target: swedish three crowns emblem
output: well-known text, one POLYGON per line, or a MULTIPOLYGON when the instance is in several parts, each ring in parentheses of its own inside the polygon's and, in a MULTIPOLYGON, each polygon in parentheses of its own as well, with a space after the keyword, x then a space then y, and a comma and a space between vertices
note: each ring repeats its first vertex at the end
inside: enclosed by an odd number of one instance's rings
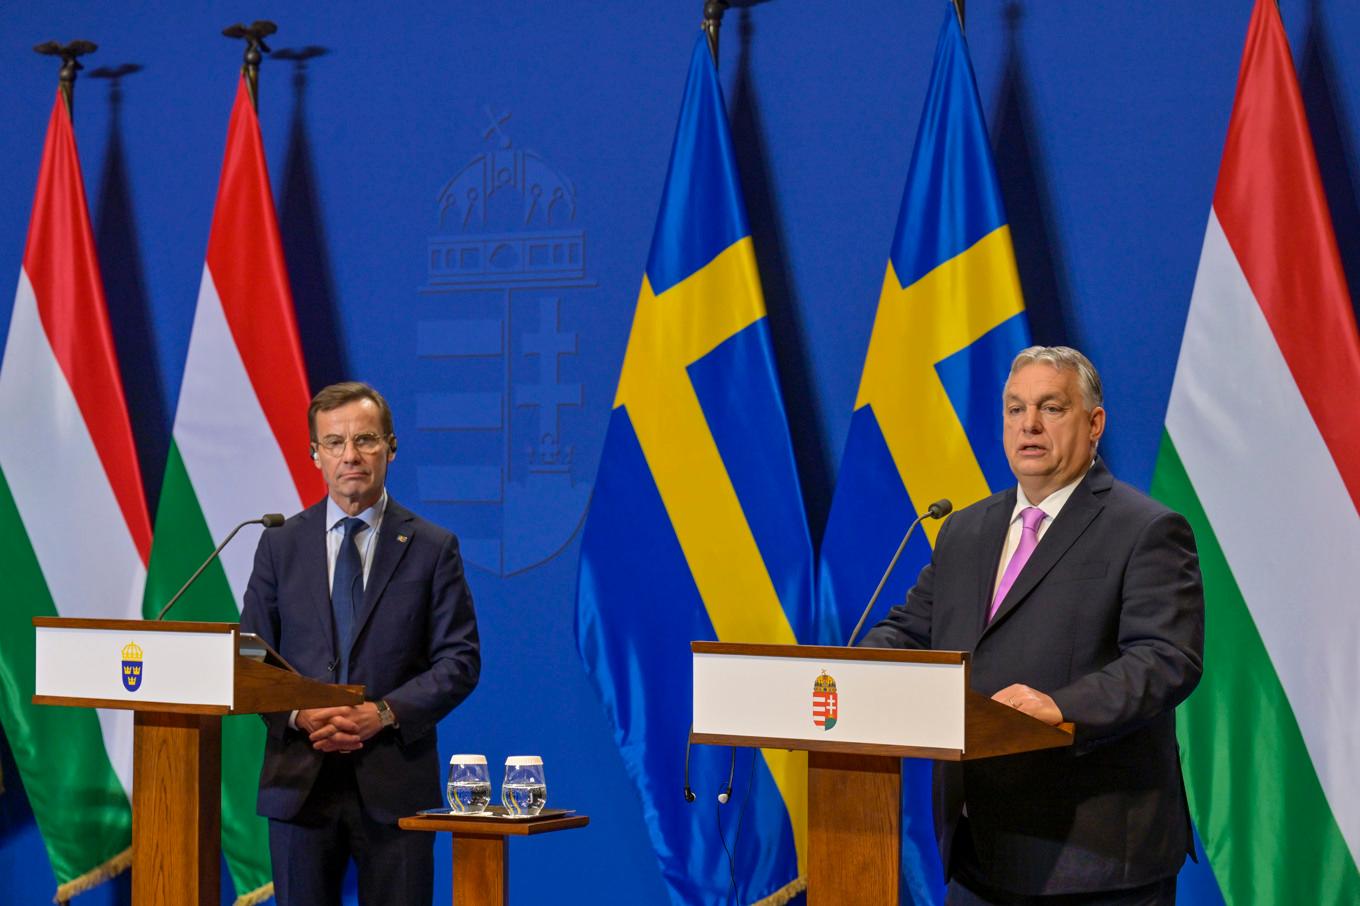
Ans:
POLYGON ((838 716, 838 695, 835 680, 824 671, 814 680, 812 699, 812 706, 813 724, 825 730, 830 730, 836 725, 838 716))
POLYGON ((137 692, 141 685, 143 662, 143 651, 135 642, 131 642, 122 648, 122 681, 125 688, 130 692, 137 692))

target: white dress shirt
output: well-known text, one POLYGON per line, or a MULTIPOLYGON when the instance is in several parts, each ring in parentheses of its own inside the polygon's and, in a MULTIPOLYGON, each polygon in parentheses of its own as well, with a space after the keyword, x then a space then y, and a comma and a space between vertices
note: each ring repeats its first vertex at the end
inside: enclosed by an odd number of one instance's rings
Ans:
POLYGON ((999 587, 1007 565, 1019 544, 1023 525, 1021 514, 1027 507, 1036 506, 1045 513, 1045 517, 1041 522, 1037 531, 1038 540, 1042 540, 1044 535, 1078 485, 1085 477, 1089 467, 1072 482, 1053 492, 1041 502, 1035 503, 1029 501, 1022 487, 1017 486, 1017 496, 993 585, 992 594, 993 600, 999 587))
MULTIPOLYGON (((385 488, 380 498, 375 504, 355 515, 366 523, 366 527, 356 532, 354 542, 359 548, 365 588, 373 560, 375 545, 388 498, 385 488)), ((328 577, 328 589, 333 585, 335 564, 345 535, 345 531, 342 520, 348 517, 334 499, 328 496, 326 509, 328 577)))
MULTIPOLYGON (((367 527, 356 532, 353 541, 359 548, 365 588, 373 560, 376 539, 380 528, 388 497, 385 487, 377 503, 355 515, 366 523, 367 527)), ((344 541, 345 531, 342 521, 348 516, 328 494, 326 509, 326 523, 328 527, 326 535, 328 570, 328 595, 334 579, 334 571, 341 545, 344 541)), ((298 710, 291 710, 288 725, 293 729, 298 729, 296 722, 298 710)))

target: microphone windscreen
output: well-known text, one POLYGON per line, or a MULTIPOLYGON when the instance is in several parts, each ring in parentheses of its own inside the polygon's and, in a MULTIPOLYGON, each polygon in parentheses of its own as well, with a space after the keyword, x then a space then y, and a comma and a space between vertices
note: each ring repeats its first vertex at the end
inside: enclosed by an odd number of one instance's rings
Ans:
POLYGON ((938 519, 942 518, 950 513, 953 507, 952 502, 948 499, 941 499, 931 504, 928 508, 928 514, 931 518, 938 519))
POLYGON ((264 515, 261 519, 262 524, 267 528, 272 528, 281 526, 284 522, 285 518, 282 514, 274 513, 269 513, 264 515))

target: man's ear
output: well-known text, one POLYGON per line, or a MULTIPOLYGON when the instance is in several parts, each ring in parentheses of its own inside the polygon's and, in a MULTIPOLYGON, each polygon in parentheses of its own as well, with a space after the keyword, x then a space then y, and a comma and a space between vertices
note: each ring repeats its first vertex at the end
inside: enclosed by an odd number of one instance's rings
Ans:
POLYGON ((1096 407, 1091 413, 1091 440, 1093 444, 1097 443, 1103 435, 1106 423, 1106 412, 1103 407, 1096 407))

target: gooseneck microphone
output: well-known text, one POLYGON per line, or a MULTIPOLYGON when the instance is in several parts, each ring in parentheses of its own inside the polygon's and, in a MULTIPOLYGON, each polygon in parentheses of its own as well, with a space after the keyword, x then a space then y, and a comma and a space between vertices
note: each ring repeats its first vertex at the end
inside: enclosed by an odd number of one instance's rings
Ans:
POLYGON ((235 526, 227 536, 204 562, 164 606, 157 615, 156 620, 162 620, 173 606, 193 584, 241 529, 248 525, 259 524, 267 528, 281 527, 285 520, 283 515, 275 513, 270 513, 255 519, 246 520, 235 526))
POLYGON ((889 578, 915 529, 925 518, 942 519, 952 511, 952 502, 947 499, 941 499, 929 505, 926 511, 912 522, 882 576, 875 590, 871 596, 845 646, 852 647, 856 638, 889 578))

